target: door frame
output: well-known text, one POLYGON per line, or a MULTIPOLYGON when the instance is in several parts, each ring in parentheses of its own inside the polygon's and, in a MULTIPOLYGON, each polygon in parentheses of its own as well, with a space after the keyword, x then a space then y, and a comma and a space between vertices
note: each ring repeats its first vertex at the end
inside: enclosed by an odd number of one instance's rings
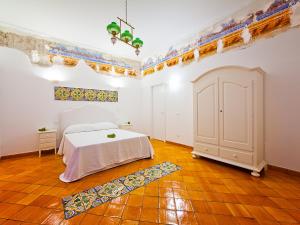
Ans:
POLYGON ((153 114, 154 106, 154 96, 153 98, 154 89, 155 87, 162 86, 164 91, 163 102, 164 113, 163 132, 163 139, 162 141, 166 142, 166 95, 167 85, 164 83, 159 83, 161 84, 152 85, 151 88, 151 139, 154 139, 154 112, 153 114))

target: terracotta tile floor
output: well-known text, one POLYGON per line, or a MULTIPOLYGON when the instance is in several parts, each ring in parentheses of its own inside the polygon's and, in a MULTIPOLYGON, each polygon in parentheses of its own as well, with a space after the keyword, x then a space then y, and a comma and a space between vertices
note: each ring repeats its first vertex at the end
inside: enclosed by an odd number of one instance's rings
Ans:
POLYGON ((46 155, 41 158, 35 157, 27 157, 0 161, 0 225, 28 224, 95 225, 123 224, 132 225, 175 224, 224 225, 293 225, 300 224, 300 178, 270 170, 260 178, 253 178, 247 171, 204 159, 193 159, 189 149, 157 141, 152 141, 155 151, 155 160, 143 160, 105 171, 92 175, 70 184, 59 182, 58 175, 64 171, 64 166, 60 157, 52 155, 46 155), (169 161, 182 166, 181 170, 148 185, 84 213, 69 220, 64 220, 61 202, 61 197, 84 190, 147 167, 164 161, 169 161))

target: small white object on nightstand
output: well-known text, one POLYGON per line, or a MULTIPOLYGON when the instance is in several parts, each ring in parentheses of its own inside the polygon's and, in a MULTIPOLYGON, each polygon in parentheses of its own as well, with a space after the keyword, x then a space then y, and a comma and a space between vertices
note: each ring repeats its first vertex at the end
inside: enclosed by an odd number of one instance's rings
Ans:
POLYGON ((121 129, 128 130, 132 130, 132 124, 124 123, 126 124, 120 124, 119 127, 121 129))
POLYGON ((48 130, 44 131, 38 131, 37 134, 38 132, 39 141, 38 145, 39 149, 39 157, 41 157, 41 151, 43 150, 47 150, 54 149, 55 155, 56 153, 56 137, 57 131, 55 130, 48 130))

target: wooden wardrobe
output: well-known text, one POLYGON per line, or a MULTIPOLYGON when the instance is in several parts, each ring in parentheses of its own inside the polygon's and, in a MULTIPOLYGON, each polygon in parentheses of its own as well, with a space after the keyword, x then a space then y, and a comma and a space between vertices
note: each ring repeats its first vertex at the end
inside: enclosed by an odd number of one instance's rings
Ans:
POLYGON ((193 157, 201 156, 224 162, 251 170, 253 176, 260 176, 260 172, 266 164, 264 157, 264 131, 263 110, 264 106, 263 99, 263 81, 264 73, 260 68, 250 69, 240 67, 230 66, 228 67, 223 67, 212 70, 204 74, 193 81, 194 85, 193 95, 194 101, 194 142, 193 157))

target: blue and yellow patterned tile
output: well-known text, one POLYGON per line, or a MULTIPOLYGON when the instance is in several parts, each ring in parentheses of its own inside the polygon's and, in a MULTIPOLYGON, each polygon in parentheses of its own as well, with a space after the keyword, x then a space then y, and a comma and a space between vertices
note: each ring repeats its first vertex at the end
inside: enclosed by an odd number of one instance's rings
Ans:
POLYGON ((62 201, 64 206, 64 210, 65 218, 70 218, 79 214, 85 211, 84 203, 81 198, 80 193, 79 193, 72 196, 65 197, 62 201))
POLYGON ((81 192, 72 196, 67 197, 63 199, 63 203, 65 212, 65 218, 68 219, 81 213, 89 209, 93 208, 118 197, 126 194, 148 184, 152 182, 176 171, 181 169, 180 167, 172 163, 168 162, 163 163, 159 164, 116 179, 109 182, 81 192))

